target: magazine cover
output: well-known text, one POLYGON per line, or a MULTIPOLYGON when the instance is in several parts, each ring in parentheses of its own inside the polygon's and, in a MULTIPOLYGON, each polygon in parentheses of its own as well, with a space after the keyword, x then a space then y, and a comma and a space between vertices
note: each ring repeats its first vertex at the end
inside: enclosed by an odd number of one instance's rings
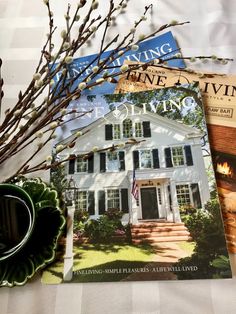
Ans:
MULTIPOLYGON (((126 59, 127 60, 138 62, 147 62, 152 59, 161 58, 164 60, 174 55, 179 52, 179 49, 171 31, 170 31, 158 36, 140 43, 137 51, 132 50, 128 51, 123 54, 110 64, 111 67, 117 66, 117 68, 110 69, 108 73, 114 73, 118 72, 120 67, 126 59)), ((75 59, 69 66, 69 75, 68 73, 70 79, 75 77, 81 72, 80 76, 79 80, 75 80, 73 87, 77 87, 80 82, 91 72, 93 67, 98 64, 97 54, 93 54, 75 59), (83 70, 85 74, 81 73, 83 70)), ((87 90, 84 93, 93 95, 96 94, 100 94, 113 93, 115 88, 116 84, 107 82, 100 86, 95 86, 91 91, 87 90)), ((184 68, 185 66, 183 60, 179 59, 174 59, 167 62, 169 66, 184 68)), ((110 56, 111 51, 105 51, 101 56, 102 60, 110 56)), ((55 83, 58 82, 62 72, 58 72, 58 74, 54 78, 55 83)), ((103 77, 103 72, 99 75, 101 76, 97 75, 96 79, 103 77)))
POLYGON ((58 141, 53 152, 54 159, 59 160, 67 159, 65 167, 57 167, 52 173, 51 179, 54 186, 63 191, 69 214, 65 254, 60 260, 45 271, 42 279, 43 283, 77 282, 133 281, 140 280, 169 280, 223 278, 230 278, 231 274, 214 174, 200 93, 197 83, 137 93, 88 96, 74 104, 81 113, 85 107, 88 113, 68 123, 68 130, 58 129, 58 141), (59 152, 66 144, 67 150, 59 152))
POLYGON ((228 248, 231 253, 236 253, 236 157, 236 84, 236 75, 230 75, 207 73, 200 76, 195 73, 190 73, 184 70, 177 70, 164 68, 160 69, 154 67, 150 67, 144 71, 142 69, 133 71, 126 77, 122 77, 117 84, 116 92, 128 92, 146 90, 156 88, 161 88, 178 84, 185 84, 183 83, 198 81, 200 86, 204 104, 211 148, 212 149, 213 161, 216 175, 218 190, 220 197, 228 248))

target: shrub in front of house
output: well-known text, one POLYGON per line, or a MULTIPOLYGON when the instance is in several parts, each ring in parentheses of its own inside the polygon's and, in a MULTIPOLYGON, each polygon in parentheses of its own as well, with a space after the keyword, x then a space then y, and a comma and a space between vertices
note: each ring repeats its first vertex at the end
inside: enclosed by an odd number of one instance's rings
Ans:
POLYGON ((116 239, 125 239, 126 237, 126 232, 124 227, 121 222, 122 212, 118 209, 110 209, 103 215, 102 215, 96 220, 92 219, 88 221, 85 225, 85 234, 91 241, 96 242, 115 242, 116 239))
POLYGON ((104 215, 97 220, 92 219, 88 221, 85 225, 85 235, 93 242, 109 242, 114 234, 116 229, 116 224, 112 223, 114 222, 104 215))
POLYGON ((89 216, 89 215, 88 211, 84 210, 75 210, 74 216, 74 220, 81 222, 86 222, 88 220, 89 216))
MULTIPOLYGON (((223 256, 227 256, 227 252, 225 242, 224 230, 221 221, 221 215, 216 194, 206 205, 205 210, 197 209, 196 212, 189 216, 185 223, 190 233, 192 238, 196 245, 192 256, 181 259, 177 264, 177 266, 182 267, 193 265, 198 267, 198 272, 186 272, 176 273, 179 279, 215 278, 218 275, 220 278, 227 277, 221 269, 217 269, 215 260, 223 256)), ((227 261, 224 260, 225 265, 227 261)))
POLYGON ((198 210, 195 207, 190 204, 186 204, 188 205, 183 205, 179 206, 179 210, 181 215, 190 215, 196 212, 198 210))
POLYGON ((107 210, 104 214, 106 216, 111 220, 119 222, 123 215, 123 212, 120 210, 115 208, 111 208, 107 210))
POLYGON ((94 219, 90 219, 85 225, 85 236, 86 236, 92 241, 96 242, 96 238, 97 240, 99 237, 99 231, 100 227, 99 225, 99 221, 94 219))
POLYGON ((74 223, 73 227, 74 237, 79 238, 84 235, 85 229, 85 224, 89 217, 89 213, 87 211, 83 210, 75 210, 74 217, 74 223))

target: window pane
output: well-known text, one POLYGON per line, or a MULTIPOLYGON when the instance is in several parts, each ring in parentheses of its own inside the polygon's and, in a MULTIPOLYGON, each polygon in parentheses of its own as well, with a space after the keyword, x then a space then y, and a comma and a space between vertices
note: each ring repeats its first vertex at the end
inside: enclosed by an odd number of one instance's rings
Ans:
POLYGON ((114 131, 113 138, 116 139, 120 139, 121 138, 120 133, 120 125, 118 124, 114 124, 113 127, 113 133, 114 131))
POLYGON ((142 123, 140 122, 136 122, 135 125, 135 137, 142 137, 143 136, 142 127, 142 123))
POLYGON ((144 151, 140 151, 140 168, 151 168, 152 164, 151 163, 151 151, 147 150, 142 150, 144 151))
POLYGON ((87 210, 87 192, 85 191, 79 191, 78 194, 78 209, 81 210, 87 210))
POLYGON ((183 149, 180 145, 180 147, 173 147, 172 149, 173 165, 175 166, 179 166, 184 165, 184 158, 183 149))
POLYGON ((78 157, 77 160, 77 172, 87 172, 87 160, 85 160, 81 157, 78 157))
POLYGON ((132 121, 129 119, 127 119, 123 121, 123 137, 128 138, 133 136, 132 127, 132 121))
POLYGON ((190 195, 189 186, 187 185, 177 185, 176 188, 178 204, 181 206, 182 205, 190 205, 191 203, 190 199, 190 195))
POLYGON ((118 153, 116 152, 107 152, 107 170, 110 171, 119 170, 119 164, 118 153))
POLYGON ((118 209, 120 208, 120 204, 119 191, 118 189, 114 189, 112 190, 107 190, 107 209, 115 208, 118 209))

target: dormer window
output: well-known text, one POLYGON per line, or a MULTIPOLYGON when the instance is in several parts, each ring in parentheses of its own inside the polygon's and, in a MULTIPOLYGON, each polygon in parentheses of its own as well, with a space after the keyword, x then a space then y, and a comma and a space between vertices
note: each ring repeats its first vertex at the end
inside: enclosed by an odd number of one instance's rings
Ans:
POLYGON ((106 124, 105 127, 105 140, 119 140, 123 138, 127 139, 128 138, 134 138, 132 137, 139 138, 143 138, 141 137, 147 138, 151 137, 151 130, 150 121, 133 121, 130 119, 126 119, 120 124, 106 124))
POLYGON ((142 123, 140 122, 135 122, 135 137, 143 137, 143 130, 142 123))
POLYGON ((133 129, 132 120, 128 119, 125 119, 123 122, 123 136, 124 138, 128 138, 133 137, 133 129))
POLYGON ((120 139, 121 137, 121 128, 120 124, 114 124, 113 127, 113 139, 120 139))

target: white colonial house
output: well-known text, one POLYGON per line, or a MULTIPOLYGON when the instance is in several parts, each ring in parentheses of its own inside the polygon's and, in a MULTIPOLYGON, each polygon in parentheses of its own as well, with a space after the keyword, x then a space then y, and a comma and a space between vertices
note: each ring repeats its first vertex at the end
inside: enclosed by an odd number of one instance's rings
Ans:
MULTIPOLYGON (((201 142, 202 133, 198 130, 180 123, 163 117, 151 112, 140 114, 140 109, 135 109, 129 104, 125 104, 125 110, 132 110, 132 114, 122 121, 110 123, 113 113, 111 112, 81 130, 82 134, 77 140, 72 150, 64 151, 62 155, 71 154, 71 159, 68 163, 66 169, 68 181, 72 178, 76 183, 78 189, 77 196, 78 208, 89 211, 91 218, 96 218, 110 208, 118 208, 124 212, 123 221, 135 224, 140 220, 164 220, 174 222, 181 222, 179 207, 186 205, 191 205, 197 208, 203 207, 210 197, 209 186, 202 153, 201 142), (136 185, 137 200, 132 193, 134 172, 136 185), (99 151, 94 150, 88 159, 83 159, 83 155, 92 151, 94 147, 99 147, 99 151), (106 150, 107 147, 112 147, 112 145, 120 145, 116 150, 106 150), (133 144, 136 140, 139 144, 133 144)), ((62 142, 64 145, 72 140, 73 134, 62 142)))

